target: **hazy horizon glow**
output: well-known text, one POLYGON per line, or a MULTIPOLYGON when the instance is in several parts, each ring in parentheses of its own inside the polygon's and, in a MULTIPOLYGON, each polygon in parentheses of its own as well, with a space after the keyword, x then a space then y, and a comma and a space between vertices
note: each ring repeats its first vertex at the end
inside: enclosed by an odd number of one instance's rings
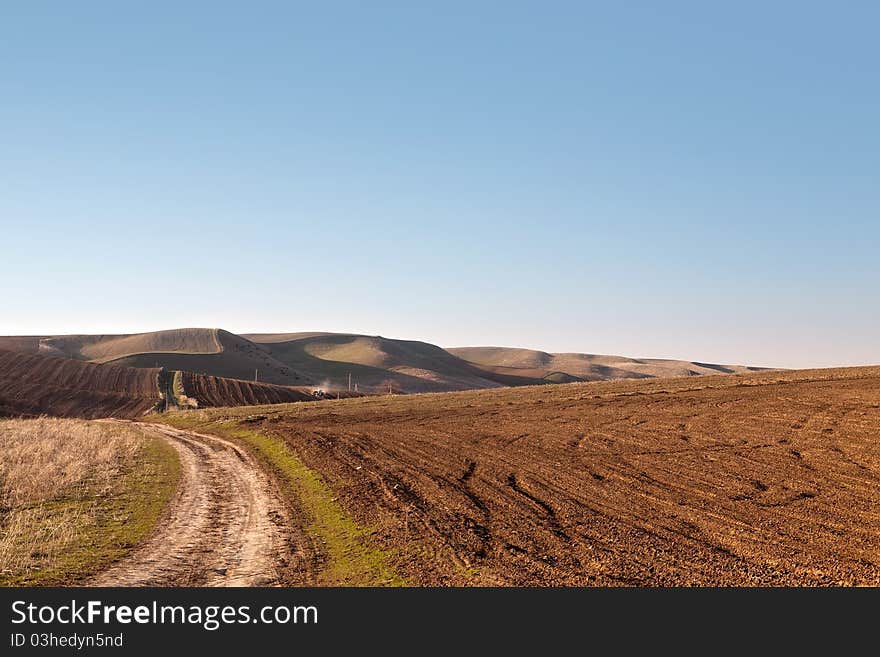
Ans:
POLYGON ((131 333, 197 325, 246 332, 335 331, 422 340, 443 346, 502 346, 785 367, 880 364, 880 134, 876 3, 626 3, 625 7, 580 2, 386 3, 152 3, 138 7, 86 0, 75 4, 33 2, 0 8, 0 291, 0 334, 131 333))

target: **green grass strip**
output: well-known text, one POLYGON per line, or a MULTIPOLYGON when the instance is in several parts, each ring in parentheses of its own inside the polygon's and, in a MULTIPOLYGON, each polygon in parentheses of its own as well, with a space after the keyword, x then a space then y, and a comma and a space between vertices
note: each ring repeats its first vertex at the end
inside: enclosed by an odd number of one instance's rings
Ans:
POLYGON ((163 415, 156 419, 181 428, 192 428, 226 438, 238 439, 250 446, 279 475, 287 491, 312 521, 305 529, 324 551, 326 559, 318 576, 318 584, 326 586, 406 586, 406 581, 397 574, 389 563, 390 553, 373 545, 370 529, 358 526, 345 512, 336 500, 336 494, 320 475, 307 467, 283 439, 241 428, 236 421, 205 422, 196 412, 163 415))

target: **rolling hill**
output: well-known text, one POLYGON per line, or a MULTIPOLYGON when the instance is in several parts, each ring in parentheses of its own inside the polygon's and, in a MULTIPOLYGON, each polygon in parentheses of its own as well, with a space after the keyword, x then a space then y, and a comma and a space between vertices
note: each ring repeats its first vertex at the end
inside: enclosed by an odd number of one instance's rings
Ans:
POLYGON ((522 349, 491 347, 453 348, 446 349, 424 342, 389 339, 379 336, 309 332, 281 334, 245 334, 241 337, 268 348, 275 357, 309 379, 329 378, 333 381, 346 378, 348 371, 367 388, 380 390, 389 385, 406 392, 429 392, 586 381, 685 376, 756 371, 763 368, 662 359, 635 359, 626 357, 571 353, 558 354, 522 349))
POLYGON ((484 368, 503 373, 520 373, 525 376, 547 379, 559 378, 559 382, 568 377, 584 381, 591 381, 707 375, 725 373, 742 373, 764 369, 737 365, 719 365, 696 362, 664 359, 637 359, 618 356, 577 353, 552 353, 526 349, 498 347, 466 347, 447 349, 450 353, 484 368))
POLYGON ((758 368, 709 364, 697 362, 572 353, 556 354, 532 350, 496 347, 473 347, 445 349, 430 343, 356 334, 314 332, 237 335, 220 329, 190 328, 126 335, 18 336, 0 337, 0 349, 60 357, 87 362, 141 368, 164 368, 223 378, 260 382, 284 386, 346 389, 350 380, 362 392, 438 392, 553 383, 698 375, 743 372, 758 368))
POLYGON ((503 380, 475 365, 459 358, 435 345, 417 341, 395 340, 382 337, 351 334, 306 333, 302 334, 248 335, 242 336, 269 350, 273 356, 309 380, 327 387, 347 386, 348 373, 363 390, 410 392, 432 392, 499 387, 506 385, 519 385, 540 383, 530 378, 503 380))

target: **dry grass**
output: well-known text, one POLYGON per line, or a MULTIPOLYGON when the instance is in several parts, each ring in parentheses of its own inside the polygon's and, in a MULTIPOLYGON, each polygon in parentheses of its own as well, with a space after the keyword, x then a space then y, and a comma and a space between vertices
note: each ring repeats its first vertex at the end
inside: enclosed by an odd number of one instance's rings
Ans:
POLYGON ((68 494, 74 489, 93 488, 105 491, 124 464, 132 459, 138 448, 138 436, 131 431, 120 431, 115 425, 111 432, 106 425, 51 418, 42 418, 35 420, 5 420, 0 425, 0 502, 4 508, 13 508, 46 501, 59 493, 68 494))
POLYGON ((33 420, 0 420, 0 584, 65 582, 83 576, 123 553, 147 533, 155 522, 176 484, 176 463, 166 447, 131 426, 64 419, 41 418, 33 420))
POLYGON ((185 328, 129 335, 115 336, 85 342, 79 351, 88 360, 103 363, 138 354, 159 353, 216 354, 223 351, 223 347, 219 340, 218 329, 185 328))

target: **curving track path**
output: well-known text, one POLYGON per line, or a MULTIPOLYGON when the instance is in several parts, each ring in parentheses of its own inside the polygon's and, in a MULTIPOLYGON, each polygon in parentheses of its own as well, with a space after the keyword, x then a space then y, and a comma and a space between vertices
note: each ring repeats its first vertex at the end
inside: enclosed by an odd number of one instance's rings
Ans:
POLYGON ((98 575, 89 583, 94 586, 268 586, 280 584, 281 570, 291 555, 285 507, 270 481, 247 452, 230 442, 220 438, 160 425, 140 425, 144 430, 158 433, 178 451, 182 470, 179 488, 166 514, 151 537, 124 559, 98 575))

